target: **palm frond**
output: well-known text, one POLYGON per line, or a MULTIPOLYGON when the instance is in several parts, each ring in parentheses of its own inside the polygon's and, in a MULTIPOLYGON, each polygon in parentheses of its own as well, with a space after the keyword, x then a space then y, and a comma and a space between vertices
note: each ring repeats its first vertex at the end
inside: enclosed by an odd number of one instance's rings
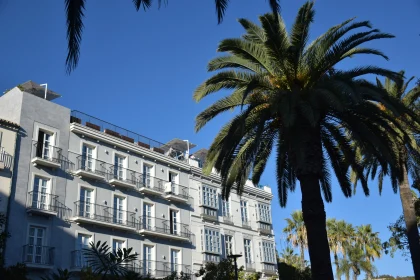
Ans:
POLYGON ((84 28, 83 22, 85 7, 85 0, 65 0, 65 5, 67 20, 67 32, 68 48, 68 52, 66 62, 67 73, 71 73, 75 69, 77 65, 79 60, 80 50, 80 44, 81 44, 83 28, 84 28))

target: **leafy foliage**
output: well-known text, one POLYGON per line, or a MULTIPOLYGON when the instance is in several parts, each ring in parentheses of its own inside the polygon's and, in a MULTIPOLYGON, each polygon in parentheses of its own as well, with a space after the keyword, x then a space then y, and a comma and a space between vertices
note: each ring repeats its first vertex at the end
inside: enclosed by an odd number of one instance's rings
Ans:
MULTIPOLYGON (((202 280, 234 280, 235 278, 235 268, 231 260, 227 259, 222 259, 219 263, 207 262, 199 271, 196 275, 196 277, 202 277, 202 280)), ((243 270, 243 268, 239 268, 239 272, 243 270)))
POLYGON ((347 249, 347 258, 342 258, 339 262, 338 276, 346 275, 346 279, 349 279, 350 270, 353 274, 353 279, 357 279, 357 277, 362 273, 360 272, 364 272, 368 275, 373 275, 376 270, 370 261, 367 260, 363 249, 359 246, 355 247, 351 247, 347 249))
POLYGON ((306 228, 304 223, 302 211, 298 210, 292 213, 290 218, 286 218, 287 226, 282 231, 287 234, 286 240, 291 243, 294 247, 298 247, 300 251, 301 256, 300 257, 301 260, 300 265, 301 270, 305 267, 304 260, 304 250, 308 247, 307 241, 307 237, 306 228))
POLYGON ((309 267, 305 267, 303 270, 299 267, 294 266, 281 261, 278 265, 278 267, 280 279, 301 280, 311 280, 311 272, 309 267))
POLYGON ((50 273, 52 274, 50 275, 45 277, 41 277, 42 280, 68 280, 72 279, 75 275, 75 273, 73 272, 71 272, 67 269, 62 269, 58 268, 57 272, 50 273))
MULTIPOLYGON (((86 0, 64 0, 66 12, 67 26, 67 30, 68 52, 66 62, 67 72, 69 73, 76 68, 79 60, 80 52, 80 47, 82 39, 82 35, 84 26, 83 22, 85 10, 86 0)), ((230 0, 215 0, 215 4, 218 21, 218 24, 222 22, 226 10, 230 0)), ((153 0, 132 0, 136 10, 138 11, 142 8, 145 12, 147 10, 152 6, 153 0)), ((272 10, 276 15, 279 12, 280 8, 279 0, 269 0, 269 4, 272 10)), ((158 6, 160 9, 162 0, 158 0, 158 6)), ((166 5, 167 0, 164 0, 166 5)))
POLYGON ((0 275, 1 275, 5 278, 3 279, 23 280, 27 280, 27 268, 25 264, 21 263, 17 263, 16 265, 10 266, 6 268, 4 267, 0 267, 0 275))

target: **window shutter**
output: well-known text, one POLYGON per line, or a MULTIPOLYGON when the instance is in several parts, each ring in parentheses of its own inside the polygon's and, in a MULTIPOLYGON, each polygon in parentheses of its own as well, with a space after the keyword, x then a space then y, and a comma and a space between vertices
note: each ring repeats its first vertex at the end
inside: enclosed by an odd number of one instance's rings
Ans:
POLYGON ((36 150, 36 156, 38 157, 42 157, 43 144, 44 144, 43 142, 45 133, 43 131, 39 130, 38 135, 38 140, 36 150))

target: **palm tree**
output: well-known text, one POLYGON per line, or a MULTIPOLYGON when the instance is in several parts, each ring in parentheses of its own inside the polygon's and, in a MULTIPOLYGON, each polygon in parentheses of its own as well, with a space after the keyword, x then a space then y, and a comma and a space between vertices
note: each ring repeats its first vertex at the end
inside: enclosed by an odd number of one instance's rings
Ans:
POLYGON ((338 221, 334 218, 329 218, 331 219, 327 219, 327 231, 330 249, 333 254, 334 258, 334 263, 336 267, 336 275, 337 279, 341 279, 338 272, 339 270, 339 254, 341 254, 345 260, 348 249, 351 244, 354 237, 354 229, 351 224, 347 223, 343 220, 338 221))
MULTIPOLYGON (((416 215, 414 207, 414 201, 409 182, 408 175, 409 173, 413 179, 412 187, 420 190, 420 158, 418 154, 418 150, 414 150, 406 144, 407 140, 403 139, 395 142, 400 156, 399 163, 403 171, 403 175, 402 179, 391 173, 390 179, 395 193, 399 190, 401 202, 403 207, 403 214, 406 227, 406 233, 408 240, 412 261, 414 273, 417 280, 420 280, 420 240, 419 231, 417 226, 416 215)), ((412 77, 405 82, 403 79, 395 81, 385 78, 384 84, 377 78, 377 85, 385 90, 392 96, 398 99, 406 106, 414 109, 419 115, 420 111, 419 108, 420 86, 417 85, 409 91, 408 88, 411 81, 415 79, 412 77)), ((385 167, 385 170, 379 167, 378 159, 370 158, 367 163, 371 167, 367 169, 373 179, 377 174, 380 193, 382 190, 383 180, 387 167, 385 167)), ((407 134, 416 134, 412 127, 405 125, 403 121, 400 125, 402 129, 407 130, 407 134)), ((404 71, 399 72, 404 76, 404 71)))
MULTIPOLYGON (((68 74, 76 68, 79 60, 81 40, 82 40, 82 34, 84 26, 83 21, 84 17, 86 0, 64 0, 66 13, 67 27, 68 55, 67 53, 66 64, 68 74)), ((219 24, 222 22, 227 5, 228 7, 229 0, 215 0, 215 6, 219 24)), ((136 10, 139 11, 141 8, 145 11, 151 7, 153 0, 132 0, 136 10)), ((279 0, 269 0, 269 6, 276 15, 280 8, 279 0)), ((160 9, 162 0, 158 0, 158 6, 160 9)), ((163 1, 167 4, 167 0, 163 1)))
POLYGON ((136 253, 132 253, 133 248, 125 248, 112 251, 109 245, 105 242, 98 241, 95 245, 94 241, 90 243, 90 248, 83 249, 83 253, 84 257, 88 263, 93 273, 98 275, 102 275, 102 279, 105 279, 107 275, 112 275, 118 277, 122 276, 126 274, 130 271, 129 268, 134 266, 133 262, 137 260, 138 254, 136 253))
POLYGON ((353 280, 357 280, 358 276, 360 275, 362 271, 368 275, 372 275, 376 270, 374 266, 369 262, 367 261, 365 256, 362 250, 358 247, 354 247, 348 249, 347 258, 340 259, 339 266, 338 274, 340 278, 344 273, 346 280, 350 280, 350 270, 353 275, 353 280))
POLYGON ((331 165, 345 196, 350 197, 352 193, 349 172, 350 166, 358 175, 366 195, 369 191, 362 166, 350 142, 355 139, 365 143, 363 153, 372 153, 386 162, 396 163, 388 135, 396 135, 392 129, 393 119, 376 105, 378 101, 397 115, 405 113, 418 122, 417 116, 397 100, 391 97, 381 88, 362 77, 369 74, 399 78, 400 74, 373 66, 359 67, 348 70, 336 70, 341 61, 359 54, 369 54, 387 58, 381 51, 359 46, 366 42, 394 36, 382 33, 375 29, 359 32, 362 28, 372 28, 369 22, 354 22, 353 18, 331 28, 308 45, 310 26, 314 19, 313 2, 307 2, 300 9, 289 35, 282 18, 269 14, 260 16, 261 27, 245 19, 238 20, 246 32, 241 38, 225 39, 219 44, 218 51, 228 53, 209 62, 208 71, 219 71, 198 87, 193 98, 198 102, 209 95, 224 89, 233 91, 230 95, 221 99, 199 114, 196 119, 196 131, 202 129, 207 123, 220 114, 238 108, 236 116, 223 127, 213 141, 207 156, 203 172, 210 173, 213 167, 222 176, 222 196, 227 198, 234 186, 240 194, 246 181, 251 176, 253 183, 258 183, 271 153, 276 149, 276 158, 278 193, 281 206, 286 206, 288 191, 294 191, 298 179, 300 183, 303 217, 307 231, 308 245, 313 279, 332 280, 333 276, 326 227, 326 216, 321 191, 327 203, 332 200, 329 170, 326 166, 331 165))
MULTIPOLYGON (((382 244, 377 232, 373 232, 372 228, 370 224, 364 225, 356 227, 355 246, 360 248, 363 253, 365 257, 366 262, 371 263, 377 258, 381 258, 382 248, 382 244)), ((371 279, 374 275, 368 274, 371 279)))
POLYGON ((295 253, 293 248, 291 247, 286 247, 281 253, 279 262, 283 262, 289 265, 296 267, 301 267, 301 258, 295 253))
POLYGON ((302 210, 296 210, 291 214, 291 218, 286 218, 287 226, 282 231, 287 234, 286 240, 291 243, 294 247, 298 247, 300 252, 300 269, 304 269, 305 265, 304 251, 307 247, 307 237, 306 230, 303 218, 302 210))

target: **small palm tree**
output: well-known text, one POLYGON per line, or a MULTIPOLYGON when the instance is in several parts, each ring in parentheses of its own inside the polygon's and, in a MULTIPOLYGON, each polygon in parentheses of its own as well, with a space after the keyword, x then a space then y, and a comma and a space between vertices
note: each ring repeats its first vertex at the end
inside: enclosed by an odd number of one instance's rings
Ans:
POLYGON ((57 272, 54 272, 50 275, 46 277, 41 277, 42 280, 68 280, 72 279, 75 275, 74 276, 74 272, 70 272, 69 270, 65 269, 64 270, 59 268, 58 270, 57 268, 57 272))
POLYGON ((102 279, 105 279, 107 275, 113 275, 118 277, 125 275, 129 271, 128 269, 132 264, 133 262, 137 260, 138 254, 136 253, 132 253, 132 248, 127 249, 125 248, 112 251, 109 245, 105 242, 98 241, 95 245, 94 241, 90 243, 90 248, 83 249, 83 254, 90 267, 91 267, 94 274, 102 275, 102 279))
MULTIPOLYGON (((67 23, 68 54, 66 60, 67 72, 69 73, 77 67, 79 59, 83 28, 84 28, 83 22, 86 0, 64 0, 65 4, 67 23)), ((219 24, 222 22, 229 0, 215 0, 215 5, 219 24)), ((136 10, 138 11, 141 9, 146 10, 151 7, 153 0, 132 0, 136 10)), ((269 4, 273 12, 277 14, 280 8, 279 0, 269 0, 269 4)), ((161 7, 161 0, 158 0, 158 6, 161 7)), ((167 0, 165 0, 166 4, 167 0)))
POLYGON ((295 267, 300 268, 301 266, 301 258, 295 253, 293 248, 288 246, 284 249, 283 250, 280 255, 280 259, 279 261, 295 267))
POLYGON ((372 275, 376 271, 375 267, 370 263, 372 262, 367 261, 363 251, 358 247, 353 247, 348 250, 347 254, 347 258, 340 259, 338 274, 340 278, 344 273, 346 280, 350 280, 350 271, 353 275, 353 280, 357 280, 358 276, 364 271, 367 275, 372 275))
POLYGON ((287 234, 286 238, 289 243, 290 241, 293 246, 298 248, 300 253, 300 269, 304 269, 305 265, 304 251, 307 247, 307 238, 306 229, 303 218, 302 211, 298 210, 292 213, 290 218, 286 218, 287 226, 282 231, 287 234))
POLYGON ((330 246, 330 249, 333 254, 334 258, 334 263, 336 267, 336 275, 337 279, 341 279, 338 272, 339 270, 339 257, 340 253, 346 259, 347 250, 351 245, 354 238, 354 229, 351 224, 347 223, 343 220, 338 221, 333 218, 331 219, 327 219, 327 228, 328 238, 330 246))
POLYGON ((419 118, 412 111, 375 84, 366 80, 363 76, 371 74, 398 79, 400 74, 373 66, 359 67, 348 70, 336 70, 344 59, 361 54, 375 55, 387 58, 381 51, 360 46, 365 42, 394 37, 371 28, 370 22, 355 22, 351 19, 333 27, 309 44, 310 26, 314 19, 313 1, 302 5, 289 34, 281 17, 270 14, 260 16, 261 27, 245 19, 238 20, 246 32, 241 38, 225 39, 219 45, 218 51, 228 54, 209 61, 208 69, 217 73, 199 86, 194 93, 194 99, 198 102, 209 95, 222 90, 232 90, 231 94, 217 101, 198 115, 196 119, 196 131, 202 129, 207 123, 220 114, 237 109, 237 114, 219 131, 209 150, 204 168, 204 173, 210 173, 213 167, 221 176, 224 198, 229 195, 234 186, 240 194, 247 179, 251 177, 254 184, 258 183, 271 154, 275 152, 278 191, 281 207, 286 205, 288 192, 295 190, 297 179, 301 184, 303 218, 306 226, 312 274, 313 279, 332 280, 333 276, 326 227, 326 216, 322 194, 328 203, 332 200, 329 166, 330 163, 346 198, 352 194, 349 172, 350 167, 358 174, 366 196, 369 191, 362 164, 351 143, 356 140, 363 142, 363 154, 373 153, 384 162, 396 163, 392 144, 386 135, 396 135, 391 117, 377 106, 378 101, 396 115, 408 114, 417 122, 419 118), (358 32, 363 27, 371 30, 358 32))
MULTIPOLYGON (((382 248, 382 244, 378 232, 373 232, 372 228, 370 224, 364 225, 356 227, 355 246, 360 248, 364 255, 366 262, 371 263, 377 258, 381 258, 382 248)), ((367 274, 371 279, 373 276, 372 274, 367 274)))

